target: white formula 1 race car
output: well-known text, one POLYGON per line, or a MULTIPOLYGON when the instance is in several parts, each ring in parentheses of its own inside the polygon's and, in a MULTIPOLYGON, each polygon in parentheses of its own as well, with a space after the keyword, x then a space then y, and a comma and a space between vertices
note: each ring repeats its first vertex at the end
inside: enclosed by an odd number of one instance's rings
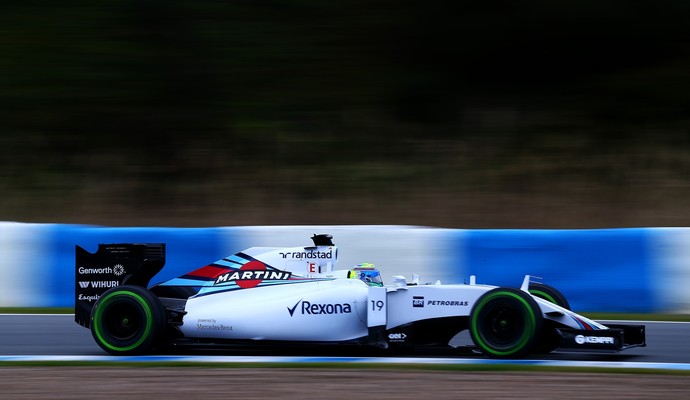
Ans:
POLYGON ((91 330, 93 338, 102 349, 114 355, 142 354, 165 348, 184 346, 217 346, 245 344, 267 344, 304 345, 347 344, 399 350, 443 346, 452 349, 451 338, 467 329, 476 349, 490 357, 513 358, 552 351, 559 348, 614 351, 645 345, 645 327, 640 325, 603 325, 570 311, 566 298, 552 287, 525 279, 519 289, 476 284, 473 276, 468 284, 418 284, 417 279, 407 282, 403 276, 395 276, 391 285, 384 285, 378 271, 369 263, 345 270, 335 270, 338 253, 330 235, 313 235, 313 246, 286 248, 253 247, 214 262, 180 277, 149 287, 149 280, 163 268, 165 261, 165 244, 101 244, 94 254, 76 246, 75 321, 91 330))

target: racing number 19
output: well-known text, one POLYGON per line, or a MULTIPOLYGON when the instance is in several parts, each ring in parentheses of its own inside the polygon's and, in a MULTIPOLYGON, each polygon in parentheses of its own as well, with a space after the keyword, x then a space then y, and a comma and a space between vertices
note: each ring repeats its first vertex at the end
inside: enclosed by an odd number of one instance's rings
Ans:
POLYGON ((384 306, 384 302, 381 300, 373 300, 371 301, 372 305, 372 311, 380 311, 382 310, 384 306))
POLYGON ((367 300, 371 303, 367 313, 367 325, 370 327, 385 326, 387 322, 387 312, 386 307, 387 289, 384 287, 369 287, 368 298, 367 300))

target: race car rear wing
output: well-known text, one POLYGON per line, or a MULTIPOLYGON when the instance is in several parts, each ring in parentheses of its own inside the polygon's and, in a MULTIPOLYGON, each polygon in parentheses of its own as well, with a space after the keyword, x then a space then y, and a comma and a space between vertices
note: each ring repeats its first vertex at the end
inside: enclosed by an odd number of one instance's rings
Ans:
POLYGON ((153 276, 159 272, 165 263, 165 244, 161 243, 149 244, 99 244, 98 250, 93 254, 76 245, 75 284, 75 322, 87 328, 90 326, 90 314, 94 304, 105 291, 111 288, 126 284, 146 287, 153 276))

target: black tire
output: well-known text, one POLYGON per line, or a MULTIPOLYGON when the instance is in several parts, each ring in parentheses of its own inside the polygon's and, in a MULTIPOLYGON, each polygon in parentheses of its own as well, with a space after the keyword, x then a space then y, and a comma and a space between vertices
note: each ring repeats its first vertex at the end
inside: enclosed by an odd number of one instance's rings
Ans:
POLYGON ((482 353, 494 358, 504 358, 519 357, 530 353, 542 329, 542 314, 536 302, 529 294, 513 288, 497 288, 489 291, 480 297, 474 305, 470 315, 470 335, 474 343, 482 353))
POLYGON ((548 285, 536 282, 530 282, 528 291, 536 297, 538 297, 560 306, 570 311, 570 305, 565 296, 559 291, 553 287, 548 285))
POLYGON ((159 299, 144 287, 124 285, 107 290, 96 302, 91 312, 91 329, 92 335, 99 346, 108 353, 115 355, 135 355, 149 352, 154 346, 164 329, 165 321, 165 311, 159 299))
MULTIPOLYGON (((569 310, 571 309, 570 305, 565 296, 559 291, 553 287, 548 285, 536 282, 531 282, 528 290, 533 296, 541 298, 569 310)), ((537 345, 536 345, 533 352, 540 354, 547 354, 560 347, 562 339, 558 333, 556 332, 554 324, 547 321, 545 324, 537 345)))

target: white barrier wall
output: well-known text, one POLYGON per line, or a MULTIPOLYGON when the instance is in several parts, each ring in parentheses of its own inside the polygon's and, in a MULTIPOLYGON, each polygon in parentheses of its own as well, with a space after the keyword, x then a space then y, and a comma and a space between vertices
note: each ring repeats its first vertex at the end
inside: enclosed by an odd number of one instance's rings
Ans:
POLYGON ((505 286, 519 286, 525 274, 537 276, 562 291, 576 311, 627 312, 690 312, 690 228, 648 228, 592 230, 468 230, 402 226, 275 226, 196 228, 121 228, 75 225, 31 224, 0 221, 0 307, 73 307, 75 244, 94 252, 99 243, 144 242, 163 242, 167 244, 166 266, 161 273, 153 278, 152 283, 173 278, 243 249, 257 246, 284 247, 310 245, 312 234, 327 233, 332 235, 339 249, 338 269, 347 269, 361 262, 370 262, 378 266, 386 282, 394 275, 420 274, 422 282, 462 283, 469 280, 470 274, 477 275, 477 282, 505 286))
POLYGON ((26 224, 6 222, 0 222, 0 307, 23 307, 37 305, 46 305, 55 304, 54 295, 49 288, 44 286, 45 281, 43 279, 45 260, 53 256, 51 250, 50 242, 49 225, 39 224, 26 224))
POLYGON ((690 228, 658 228, 651 231, 650 245, 652 249, 655 268, 651 277, 651 285, 655 288, 659 302, 665 309, 680 313, 690 313, 690 228))

